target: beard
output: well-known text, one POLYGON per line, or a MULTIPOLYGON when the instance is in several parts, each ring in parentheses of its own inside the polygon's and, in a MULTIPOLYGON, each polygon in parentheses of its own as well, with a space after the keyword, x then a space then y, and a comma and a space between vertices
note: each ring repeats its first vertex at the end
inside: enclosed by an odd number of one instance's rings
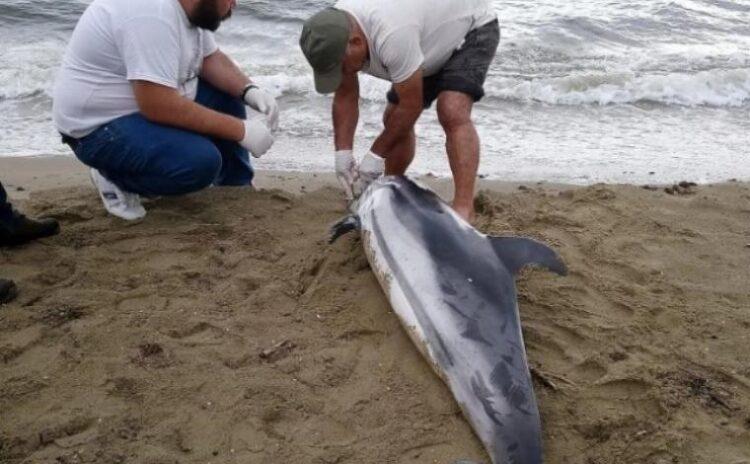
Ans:
POLYGON ((219 28, 221 22, 229 18, 232 14, 231 8, 226 15, 222 17, 218 12, 218 0, 200 0, 195 7, 189 16, 190 23, 197 27, 214 32, 219 28))

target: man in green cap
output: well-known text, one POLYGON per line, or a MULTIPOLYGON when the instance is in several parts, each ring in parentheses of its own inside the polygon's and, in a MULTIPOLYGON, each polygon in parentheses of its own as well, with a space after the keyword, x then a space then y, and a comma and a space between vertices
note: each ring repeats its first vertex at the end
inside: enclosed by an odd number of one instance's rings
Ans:
POLYGON ((436 100, 439 120, 446 134, 446 147, 455 187, 453 209, 466 220, 472 220, 474 190, 479 161, 479 138, 470 117, 473 104, 484 96, 483 83, 496 52, 500 35, 497 18, 488 0, 340 0, 334 7, 323 10, 306 21, 299 43, 314 72, 316 90, 321 93, 334 93, 333 116, 336 174, 344 187, 348 198, 352 198, 356 180, 362 188, 384 173, 390 175, 403 175, 414 157, 416 144, 414 126, 422 112, 436 100), (392 82, 384 117, 384 129, 358 166, 352 152, 359 111, 359 88, 358 75, 360 71, 392 82))

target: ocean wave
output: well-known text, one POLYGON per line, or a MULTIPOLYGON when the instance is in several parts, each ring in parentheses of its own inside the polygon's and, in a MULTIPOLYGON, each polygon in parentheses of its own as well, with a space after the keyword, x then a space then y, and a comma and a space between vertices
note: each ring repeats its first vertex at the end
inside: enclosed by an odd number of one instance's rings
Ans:
MULTIPOLYGON (((653 45, 649 53, 639 53, 636 48, 629 53, 596 53, 590 50, 527 38, 506 43, 492 68, 485 87, 489 101, 500 100, 523 102, 541 102, 554 105, 603 105, 648 102, 671 106, 701 106, 736 107, 750 104, 750 55, 737 43, 653 45)), ((319 98, 314 90, 312 74, 296 44, 296 36, 292 37, 293 26, 277 25, 270 37, 257 35, 258 23, 241 23, 227 29, 220 37, 224 49, 239 62, 240 66, 278 97, 300 97, 319 98)), ((2 44, 4 50, 0 57, 0 101, 21 101, 51 96, 54 80, 68 40, 66 34, 54 33, 41 40, 22 40, 18 37, 2 44)), ((360 87, 362 100, 381 103, 389 83, 363 76, 360 87)), ((318 6, 315 0, 308 3, 308 7, 318 6)))
MULTIPOLYGON (((722 107, 739 107, 750 103, 750 70, 745 69, 713 70, 689 74, 673 73, 661 75, 637 75, 630 73, 586 73, 550 78, 498 77, 488 81, 485 86, 488 101, 499 100, 569 106, 653 103, 668 106, 695 107, 699 106, 722 107)), ((24 75, 0 70, 0 80, 7 82, 0 90, 0 101, 29 99, 43 95, 50 97, 53 70, 43 67, 24 75)), ((254 80, 278 98, 325 98, 315 92, 312 74, 290 75, 279 73, 254 76, 254 80)), ((360 98, 366 102, 383 102, 390 84, 384 81, 364 76, 360 80, 360 98)))
POLYGON ((5 48, 4 53, 0 55, 0 80, 3 84, 0 88, 0 100, 20 100, 44 93, 50 94, 56 72, 64 50, 65 42, 61 40, 47 40, 24 44, 16 44, 5 48))
MULTIPOLYGON (((630 73, 590 73, 551 78, 524 79, 516 77, 496 78, 487 82, 486 91, 489 100, 496 99, 524 102, 540 102, 555 105, 595 105, 630 104, 650 102, 670 106, 688 106, 738 107, 750 103, 750 70, 745 69, 713 70, 689 74, 673 73, 661 75, 637 75, 630 73)), ((271 89, 277 97, 296 95, 316 96, 311 75, 291 76, 277 74, 255 78, 265 87, 271 89)), ((363 78, 360 83, 360 95, 364 101, 382 102, 389 83, 371 78, 363 78)))
POLYGON ((693 74, 672 73, 663 75, 637 75, 629 73, 615 74, 581 74, 562 77, 521 80, 517 78, 502 78, 490 82, 487 89, 488 95, 497 98, 525 102, 539 102, 556 105, 590 105, 631 104, 644 102, 691 107, 699 106, 738 107, 750 103, 750 70, 745 69, 705 71, 693 74))
POLYGON ((315 12, 331 4, 329 2, 321 0, 255 0, 248 4, 239 3, 237 9, 238 14, 252 17, 256 19, 274 22, 292 22, 301 23, 315 12))
POLYGON ((0 24, 9 27, 27 26, 31 24, 38 24, 53 28, 61 26, 71 29, 77 19, 84 11, 88 3, 80 0, 73 1, 41 0, 34 2, 6 0, 0 4, 0 24))

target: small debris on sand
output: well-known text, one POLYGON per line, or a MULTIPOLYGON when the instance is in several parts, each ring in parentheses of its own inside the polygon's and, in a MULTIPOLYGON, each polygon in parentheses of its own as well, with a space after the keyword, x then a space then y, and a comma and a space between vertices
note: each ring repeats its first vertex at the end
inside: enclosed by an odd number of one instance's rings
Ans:
POLYGON ((269 348, 263 350, 260 354, 260 358, 269 362, 275 362, 288 356, 291 352, 296 346, 295 344, 288 340, 285 340, 269 348))
POLYGON ((670 195, 691 195, 696 193, 694 189, 698 185, 694 182, 682 181, 666 188, 663 190, 670 195))

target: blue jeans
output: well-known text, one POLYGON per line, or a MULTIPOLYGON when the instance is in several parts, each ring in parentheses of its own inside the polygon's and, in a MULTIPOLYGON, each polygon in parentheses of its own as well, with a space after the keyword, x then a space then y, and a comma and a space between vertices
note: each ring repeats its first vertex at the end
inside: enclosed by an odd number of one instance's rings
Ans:
POLYGON ((13 211, 11 206, 7 199, 7 195, 5 189, 0 181, 0 223, 4 223, 7 224, 11 222, 13 217, 13 211))
MULTIPOLYGON (((236 142, 213 138, 184 130, 149 122, 139 112, 113 120, 80 140, 74 154, 85 164, 98 170, 107 178, 123 190, 145 196, 156 196, 179 195, 200 190, 210 185, 250 186, 254 175, 247 151, 236 142)), ((220 91, 204 81, 200 81, 195 103, 242 119, 246 118, 245 106, 241 100, 220 91)))

